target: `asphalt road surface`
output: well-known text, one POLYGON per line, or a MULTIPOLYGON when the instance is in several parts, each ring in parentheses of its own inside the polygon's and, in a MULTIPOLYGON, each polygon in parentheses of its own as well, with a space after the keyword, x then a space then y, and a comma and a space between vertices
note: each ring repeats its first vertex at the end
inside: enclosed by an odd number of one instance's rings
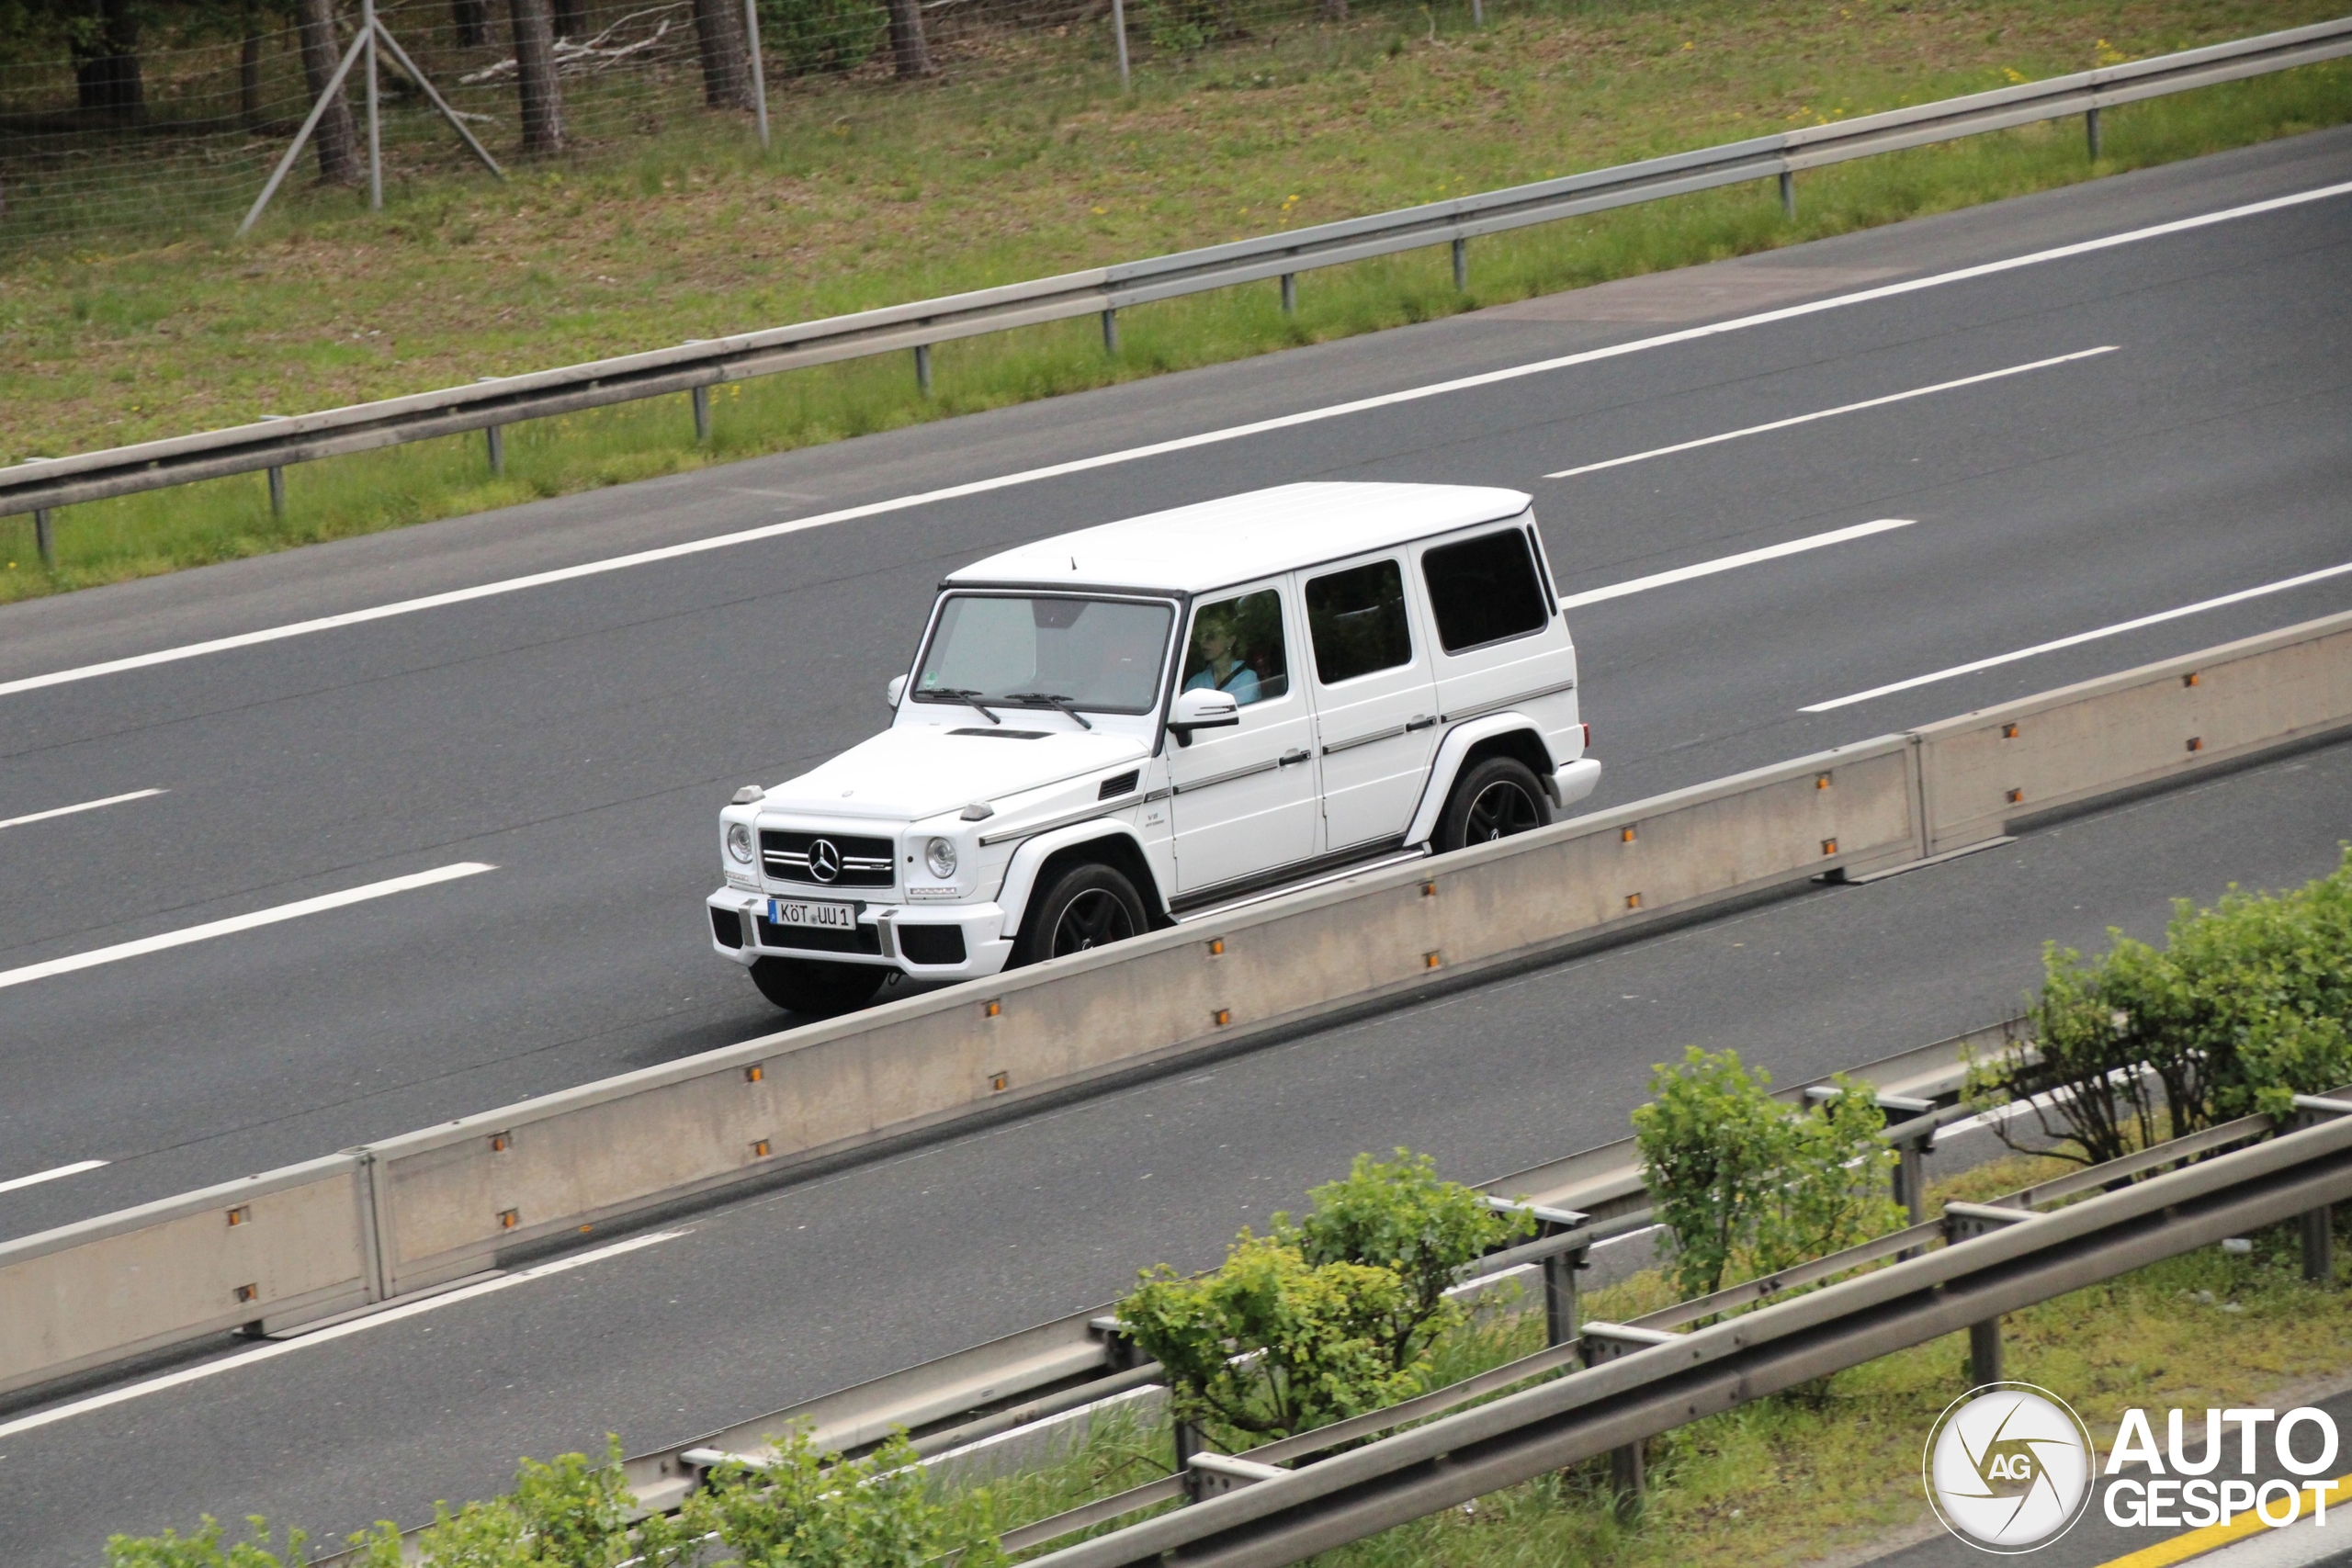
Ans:
MULTIPOLYGON (((0 1236, 31 1230, 764 1032, 777 1018, 703 942, 699 898, 715 875, 714 811, 735 784, 796 772, 872 731, 940 574, 1017 540, 1263 484, 1322 477, 1492 483, 1532 490, 1564 588, 1573 595, 1885 518, 1908 525, 1589 604, 1573 615, 1607 801, 1623 801, 2344 608, 2352 566, 2351 193, 2183 222, 2352 180, 2352 135, 2327 133, 1786 252, 773 459, 0 610, 0 1236), (545 572, 560 581, 41 686, 33 678, 545 572), (472 863, 491 869, 76 970, 38 965, 472 863), (2066 646, 1828 707, 1874 689, 2073 637, 2066 646)), ((496 1489, 516 1456, 622 1438, 642 1449, 1107 1298, 1145 1262, 1191 1264, 1363 1149, 1410 1143, 1464 1176, 1490 1176, 1621 1134, 1648 1066, 1687 1043, 1736 1045, 1787 1073, 1843 1066, 1987 1021, 2031 984, 2042 938, 2095 945, 2109 922, 2154 935, 2169 898, 2317 875, 2352 829, 2352 749, 2337 747, 2040 830, 2010 847, 1877 885, 1809 895, 703 1213, 629 1252, 29 1427, 49 1399, 0 1405, 0 1541, 12 1563, 91 1563, 103 1533, 259 1511, 333 1531, 496 1489)))

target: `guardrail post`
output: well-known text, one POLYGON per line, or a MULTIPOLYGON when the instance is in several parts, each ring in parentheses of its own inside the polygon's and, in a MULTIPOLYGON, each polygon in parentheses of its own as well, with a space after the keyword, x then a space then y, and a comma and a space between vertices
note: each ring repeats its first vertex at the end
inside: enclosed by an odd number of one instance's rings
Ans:
POLYGON ((1295 274, 1285 273, 1280 278, 1282 311, 1286 315, 1295 315, 1296 309, 1296 282, 1295 274))
MULTIPOLYGON (((1584 1361, 1589 1368, 1653 1346, 1671 1342, 1679 1336, 1664 1331, 1615 1324, 1595 1323, 1585 1325, 1583 1337, 1585 1343, 1584 1361)), ((1639 1440, 1611 1451, 1611 1489, 1618 1518, 1629 1522, 1640 1513, 1645 1479, 1645 1443, 1639 1440)))
POLYGON ((1185 1482, 1188 1501, 1198 1501, 1197 1490, 1192 1461, 1193 1455, 1204 1450, 1201 1429, 1193 1423, 1180 1419, 1174 1422, 1172 1427, 1173 1453, 1176 1474, 1185 1482))
POLYGON ((708 388, 698 386, 690 390, 696 445, 707 445, 710 440, 711 429, 708 388))
POLYGON ((2098 107, 2093 107, 2086 112, 2086 141, 2089 159, 2095 163, 2101 157, 2101 134, 2100 111, 2098 107))
POLYGON ((1547 1257, 1542 1263, 1547 1346, 1561 1346, 1577 1338, 1578 1295, 1577 1275, 1584 1265, 1583 1249, 1547 1257))
POLYGON ((931 346, 927 344, 917 344, 913 350, 915 370, 919 391, 922 396, 929 397, 933 389, 933 376, 931 346))
POLYGON ((1785 220, 1793 221, 1796 216, 1796 203, 1792 171, 1783 170, 1779 175, 1779 191, 1785 220))
POLYGON ((1122 93, 1130 89, 1130 69, 1129 53, 1125 17, 1124 0, 1112 0, 1112 18, 1116 48, 1117 62, 1122 93))
POLYGON ((504 471, 504 456, 502 425, 490 425, 485 428, 486 444, 489 467, 492 476, 503 476, 504 471))
POLYGON ((1970 1386, 1980 1387, 2001 1382, 2003 1377, 2000 1320, 1996 1318, 1969 1326, 1970 1360, 1970 1386))
POLYGON ((1456 291, 1465 291, 1467 285, 1467 268, 1466 238, 1455 238, 1451 244, 1453 284, 1456 291))
POLYGON ((36 543, 38 554, 44 570, 54 570, 55 564, 52 532, 50 508, 37 508, 34 513, 36 543))
POLYGON ((2332 1282, 2334 1274, 2332 1206, 2323 1206, 2301 1215, 2302 1266, 2303 1277, 2307 1282, 2324 1284, 2332 1282))
POLYGON ((1119 340, 1115 308, 1106 308, 1101 311, 1102 333, 1104 350, 1107 355, 1114 356, 1119 354, 1119 340))
POLYGON ((286 500, 284 472, 283 466, 272 466, 266 469, 270 507, 274 517, 283 518, 286 511, 286 500))

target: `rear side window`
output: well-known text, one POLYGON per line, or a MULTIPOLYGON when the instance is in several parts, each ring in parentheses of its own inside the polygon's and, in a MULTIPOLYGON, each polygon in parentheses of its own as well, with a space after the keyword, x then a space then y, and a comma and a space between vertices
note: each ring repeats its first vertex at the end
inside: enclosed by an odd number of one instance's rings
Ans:
POLYGON ((1399 563, 1384 559, 1307 581, 1305 595, 1317 677, 1326 686, 1410 662, 1413 657, 1399 563))
POLYGON ((1421 565, 1440 641, 1447 652, 1455 653, 1541 630, 1550 620, 1550 609, 1526 536, 1515 528, 1431 549, 1424 554, 1421 565))

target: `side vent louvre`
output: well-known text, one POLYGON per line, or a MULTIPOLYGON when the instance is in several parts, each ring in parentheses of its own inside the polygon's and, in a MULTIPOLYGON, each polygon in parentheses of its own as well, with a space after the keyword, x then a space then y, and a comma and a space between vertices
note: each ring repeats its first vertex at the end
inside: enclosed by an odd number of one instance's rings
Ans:
POLYGON ((1134 792, 1139 781, 1139 770, 1136 770, 1104 780, 1098 790, 1098 800, 1108 800, 1134 792))

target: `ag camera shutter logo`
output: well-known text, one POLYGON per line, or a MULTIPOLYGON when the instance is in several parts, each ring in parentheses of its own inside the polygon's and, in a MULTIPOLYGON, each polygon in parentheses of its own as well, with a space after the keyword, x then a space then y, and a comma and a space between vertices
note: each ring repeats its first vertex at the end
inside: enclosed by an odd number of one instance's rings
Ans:
POLYGON ((1972 1390, 1945 1409, 1929 1433, 1923 1460, 1925 1489, 1939 1519, 1961 1541, 1994 1554, 2018 1554, 2040 1549, 2063 1536, 2086 1513, 2095 1492, 2096 1458, 2087 1427, 2070 1406, 2047 1390, 2020 1382, 1998 1382, 1972 1390))

